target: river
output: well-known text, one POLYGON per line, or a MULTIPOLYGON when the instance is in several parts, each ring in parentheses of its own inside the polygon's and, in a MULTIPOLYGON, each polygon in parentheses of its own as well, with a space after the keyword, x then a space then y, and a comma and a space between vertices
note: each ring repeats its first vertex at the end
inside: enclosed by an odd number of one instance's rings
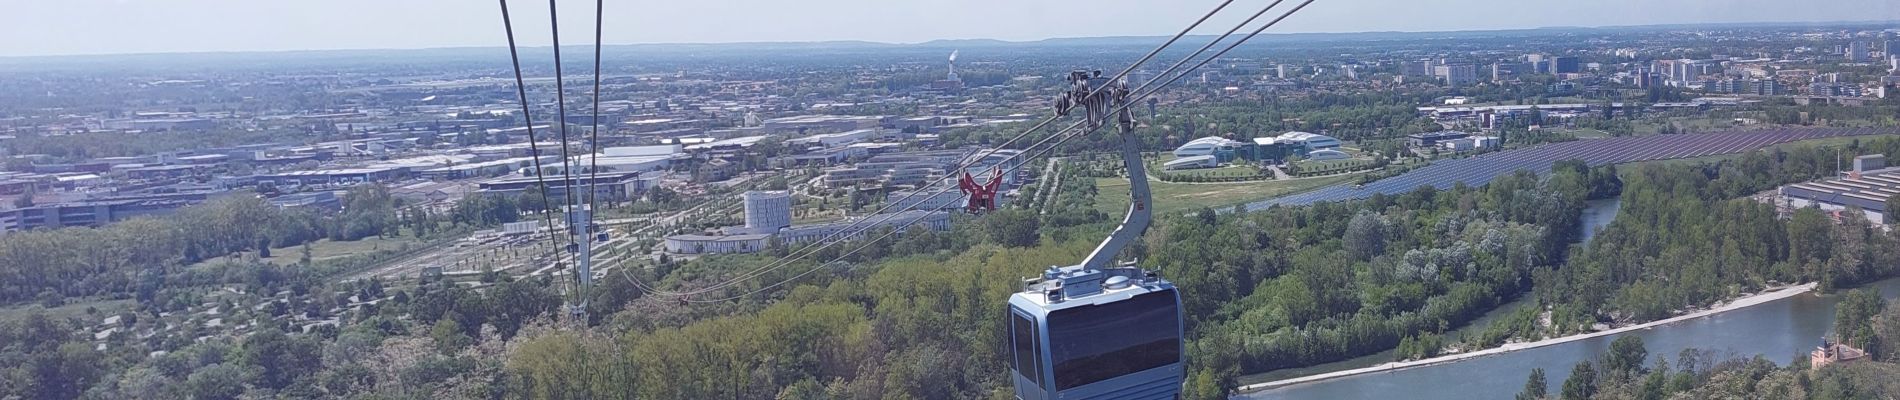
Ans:
MULTIPOLYGON (((1532 368, 1544 368, 1551 388, 1559 387, 1577 362, 1598 358, 1619 335, 1637 335, 1643 339, 1652 360, 1659 355, 1666 356, 1673 365, 1679 352, 1689 348, 1715 350, 1726 356, 1748 356, 1761 355, 1782 365, 1818 346, 1821 337, 1830 332, 1838 295, 1821 296, 1810 293, 1705 317, 1612 336, 1606 336, 1448 363, 1386 372, 1366 374, 1241 394, 1234 398, 1255 400, 1276 399, 1508 399, 1521 389, 1532 368)), ((1255 383, 1376 365, 1393 360, 1390 352, 1302 369, 1276 371, 1242 378, 1242 383, 1255 383)), ((1585 241, 1612 218, 1620 204, 1614 201, 1593 202, 1584 214, 1585 241)), ((1900 294, 1900 277, 1869 284, 1891 300, 1900 294)), ((1483 328, 1488 319, 1524 304, 1515 300, 1459 331, 1483 328)))
POLYGON ((1611 199, 1591 200, 1587 201, 1586 207, 1581 213, 1580 240, 1586 243, 1598 232, 1612 221, 1620 210, 1620 198, 1609 198, 1611 199))
MULTIPOLYGON (((1604 353, 1619 334, 1455 362, 1387 372, 1361 375, 1236 395, 1237 399, 1508 399, 1521 389, 1532 368, 1544 368, 1551 389, 1560 386, 1577 362, 1594 359, 1604 353)), ((1706 317, 1624 334, 1641 336, 1652 360, 1658 355, 1666 356, 1674 365, 1677 353, 1689 348, 1715 350, 1726 356, 1763 356, 1779 364, 1785 364, 1819 345, 1820 339, 1831 331, 1835 304, 1840 297, 1803 294, 1793 297, 1706 317)), ((1890 300, 1900 293, 1900 277, 1871 284, 1890 300)))

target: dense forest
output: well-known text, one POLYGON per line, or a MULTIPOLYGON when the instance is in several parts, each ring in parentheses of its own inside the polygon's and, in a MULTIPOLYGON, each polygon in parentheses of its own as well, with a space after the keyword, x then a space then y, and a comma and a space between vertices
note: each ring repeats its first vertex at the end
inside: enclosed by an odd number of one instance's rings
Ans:
MULTIPOLYGON (((176 214, 155 218, 137 218, 96 228, 84 227, 26 231, 0 236, 0 303, 36 300, 54 304, 66 298, 125 298, 136 294, 149 303, 156 287, 166 286, 165 280, 185 272, 184 267, 248 253, 268 257, 271 249, 306 245, 320 240, 349 241, 406 234, 420 238, 441 238, 466 233, 470 228, 494 226, 519 219, 521 201, 508 196, 470 195, 443 214, 408 205, 382 185, 359 185, 346 190, 339 200, 341 211, 333 212, 302 208, 278 208, 246 191, 213 198, 204 203, 183 208, 176 214), (86 242, 87 248, 71 245, 86 242)), ((320 274, 349 268, 345 266, 317 265, 320 274)), ((531 191, 520 199, 535 198, 531 191)), ((296 263, 311 264, 307 258, 296 263)))
MULTIPOLYGON (((633 301, 627 310, 599 322, 609 328, 585 332, 528 329, 507 362, 512 392, 538 398, 614 397, 636 392, 641 398, 1007 398, 1000 319, 994 316, 1019 279, 1049 265, 1067 264, 1083 256, 1106 226, 1095 219, 1004 210, 950 234, 913 233, 871 248, 887 248, 886 261, 791 268, 831 268, 788 292, 722 306, 682 308, 669 303, 633 301)), ((1593 190, 1587 169, 1582 175, 1553 181, 1578 187, 1557 189, 1526 172, 1486 187, 1419 192, 1361 203, 1221 216, 1209 209, 1191 217, 1167 218, 1134 253, 1161 261, 1155 266, 1184 288, 1191 327, 1202 334, 1190 347, 1195 365, 1193 398, 1220 398, 1238 372, 1337 359, 1396 346, 1400 341, 1457 326, 1524 288, 1534 268, 1548 268, 1573 233, 1582 200, 1593 190), (1256 360, 1291 355, 1283 364, 1239 364, 1232 348, 1244 348, 1240 358, 1256 360), (1238 340, 1248 335, 1284 340, 1238 340)), ((759 261, 747 255, 656 265, 641 279, 683 289, 717 281, 759 261)), ((1088 211, 1094 189, 1074 178, 1058 189, 1062 203, 1088 211)))
MULTIPOLYGON (((235 397, 485 398, 1008 398, 1000 309, 1025 275, 1082 258, 1114 220, 1096 210, 1093 179, 1061 179, 1061 186, 1025 190, 1050 193, 1042 214, 1026 205, 960 221, 952 232, 919 231, 820 251, 815 257, 838 262, 795 262, 721 292, 736 300, 686 304, 645 294, 647 285, 681 291, 713 285, 803 248, 778 244, 761 254, 642 261, 599 283, 585 321, 557 321, 560 290, 550 279, 484 275, 477 288, 431 281, 394 288, 376 280, 336 282, 317 268, 256 263, 240 258, 187 269, 184 264, 271 245, 496 224, 518 218, 519 198, 470 198, 446 215, 382 214, 296 220, 249 198, 222 199, 180 214, 222 229, 194 232, 183 220, 147 219, 100 228, 30 232, 1 239, 0 257, 45 257, 73 280, 50 295, 28 290, 46 282, 9 285, 13 302, 48 296, 139 296, 149 264, 166 287, 237 286, 251 293, 316 293, 315 299, 238 310, 226 318, 252 322, 256 331, 226 340, 191 340, 220 331, 193 326, 189 336, 114 336, 102 352, 79 333, 97 323, 36 313, 0 323, 3 392, 25 398, 235 397), (45 235, 107 235, 154 238, 152 243, 106 238, 96 240, 163 247, 160 259, 101 264, 83 254, 28 245, 78 239, 45 235), (301 333, 275 318, 288 313, 342 320, 340 326, 301 333), (293 224, 237 224, 228 219, 245 215, 303 221, 300 230, 278 231, 293 224), (765 285, 816 270, 788 288, 772 290, 765 285), (367 306, 330 311, 363 299, 385 299, 367 306)), ((1512 299, 1527 296, 1541 303, 1528 316, 1499 319, 1512 330, 1486 332, 1478 345, 1563 332, 1560 327, 1646 319, 1764 285, 1813 279, 1840 286, 1887 275, 1881 256, 1895 239, 1806 211, 1785 222, 1743 196, 1785 182, 1823 176, 1835 162, 1833 150, 1793 148, 1700 165, 1596 167, 1565 161, 1543 175, 1524 170, 1479 187, 1427 188, 1359 201, 1222 214, 1212 210, 1164 217, 1129 254, 1181 286, 1190 330, 1187 399, 1223 398, 1239 375, 1340 360, 1397 348, 1400 358, 1429 357, 1448 346, 1443 334, 1512 299), (1584 201, 1621 195, 1625 213, 1587 246, 1574 245, 1584 201), (1668 269, 1648 260, 1676 257, 1718 267, 1668 269), (1556 324, 1538 324, 1538 309, 1551 309, 1556 324), (1703 236, 1667 237, 1682 229, 1703 230, 1703 236), (1756 243, 1752 253, 1722 243, 1756 243), (1721 256, 1754 264, 1730 266, 1721 256)), ((189 289, 160 290, 120 324, 136 329, 176 306, 228 302, 189 289)), ((1900 150, 1900 141, 1874 139, 1843 154, 1900 150)), ((345 197, 365 208, 386 203, 383 196, 366 187, 345 197)), ((1878 338, 1885 324, 1853 329, 1855 338, 1878 338)), ((1717 369, 1696 362, 1695 379, 1716 379, 1717 369)), ((15 271, 6 279, 39 279, 15 271)))
POLYGON ((1238 375, 1347 359, 1405 345, 1418 356, 1429 356, 1438 346, 1420 346, 1526 290, 1534 273, 1556 267, 1576 233, 1583 204, 1592 193, 1615 190, 1615 173, 1565 167, 1544 180, 1527 171, 1500 178, 1483 187, 1457 187, 1442 191, 1424 188, 1396 196, 1376 196, 1365 201, 1277 209, 1220 218, 1207 211, 1198 219, 1170 220, 1161 231, 1151 234, 1163 272, 1182 286, 1190 326, 1195 332, 1189 357, 1196 364, 1188 385, 1193 398, 1218 398, 1238 375))
MULTIPOLYGON (((1745 197, 1782 185, 1831 175, 1838 154, 1830 149, 1807 147, 1748 153, 1737 158, 1693 165, 1648 165, 1625 169, 1620 215, 1573 255, 1565 267, 1535 276, 1535 299, 1549 311, 1550 326, 1535 329, 1525 321, 1537 317, 1531 312, 1498 322, 1482 345, 1489 346, 1509 335, 1532 339, 1583 331, 1593 324, 1642 322, 1666 317, 1681 309, 1705 305, 1777 284, 1818 282, 1823 292, 1900 274, 1900 236, 1873 227, 1859 211, 1841 212, 1837 218, 1814 208, 1795 209, 1791 218, 1779 218, 1774 206, 1745 197)), ((1838 156, 1896 151, 1900 140, 1886 138, 1848 145, 1838 156)))

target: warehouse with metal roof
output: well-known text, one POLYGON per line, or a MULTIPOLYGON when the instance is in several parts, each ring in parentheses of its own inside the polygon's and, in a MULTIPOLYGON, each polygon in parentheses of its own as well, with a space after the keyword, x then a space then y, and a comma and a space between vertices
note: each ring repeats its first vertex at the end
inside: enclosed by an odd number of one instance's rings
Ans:
POLYGON ((1786 185, 1778 190, 1791 207, 1799 208, 1812 206, 1831 211, 1841 211, 1850 206, 1860 208, 1871 221, 1881 221, 1886 212, 1886 199, 1900 195, 1900 168, 1886 168, 1884 155, 1866 155, 1854 158, 1854 167, 1839 179, 1813 181, 1786 185))

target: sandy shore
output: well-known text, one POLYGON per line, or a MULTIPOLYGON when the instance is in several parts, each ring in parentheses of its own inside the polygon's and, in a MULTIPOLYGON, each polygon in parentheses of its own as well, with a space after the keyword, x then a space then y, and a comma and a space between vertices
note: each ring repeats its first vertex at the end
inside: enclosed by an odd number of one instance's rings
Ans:
POLYGON ((1412 361, 1392 362, 1370 367, 1319 374, 1242 386, 1237 391, 1246 392, 1320 381, 1362 374, 1400 370, 1410 368, 1455 362, 1475 358, 1587 339, 1614 335, 1704 317, 1787 298, 1814 290, 1815 283, 1774 288, 1755 295, 1743 297, 1699 311, 1665 319, 1601 331, 1530 342, 1509 343, 1493 348, 1412 361))

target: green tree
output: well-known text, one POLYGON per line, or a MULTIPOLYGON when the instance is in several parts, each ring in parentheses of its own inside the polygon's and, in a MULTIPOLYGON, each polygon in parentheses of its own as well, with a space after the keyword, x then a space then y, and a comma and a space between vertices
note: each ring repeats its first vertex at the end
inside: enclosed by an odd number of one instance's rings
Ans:
POLYGON ((1204 369, 1196 369, 1190 376, 1183 398, 1193 400, 1218 400, 1227 398, 1227 390, 1220 385, 1215 373, 1204 369))
POLYGON ((1518 400, 1534 400, 1543 399, 1547 394, 1547 388, 1546 375, 1543 369, 1539 368, 1534 368, 1531 372, 1529 377, 1524 387, 1514 398, 1518 400))
MULTIPOLYGON (((645 197, 651 202, 662 205, 670 205, 680 201, 680 195, 673 190, 662 187, 653 187, 648 190, 645 197)), ((820 206, 820 212, 824 208, 820 206)))
POLYGON ((1611 343, 1609 353, 1604 356, 1603 364, 1606 371, 1611 374, 1616 374, 1638 372, 1647 358, 1647 352, 1641 338, 1636 335, 1622 335, 1611 343))
POLYGON ((543 189, 538 185, 530 185, 516 197, 515 203, 520 210, 532 212, 539 212, 548 210, 550 199, 545 198, 543 189))
POLYGON ((248 379, 249 373, 244 369, 235 365, 223 364, 214 364, 199 369, 189 374, 185 382, 185 391, 188 398, 210 400, 226 400, 237 399, 245 390, 244 384, 248 379))
POLYGON ((1370 211, 1361 211, 1348 222, 1343 241, 1345 248, 1356 260, 1365 261, 1385 252, 1386 240, 1386 222, 1382 216, 1370 211))
POLYGON ((1563 385, 1560 398, 1566 400, 1587 400, 1594 396, 1597 388, 1596 384, 1597 374, 1590 361, 1584 361, 1577 364, 1563 385))
POLYGON ((244 340, 240 354, 240 360, 245 364, 257 369, 258 373, 255 377, 257 386, 275 389, 280 389, 288 386, 297 379, 310 375, 321 368, 320 359, 320 345, 307 337, 292 338, 277 329, 263 329, 244 340))
POLYGON ((1787 226, 1790 249, 1790 260, 1796 262, 1823 261, 1831 254, 1832 242, 1834 244, 1832 224, 1819 208, 1808 207, 1797 210, 1790 219, 1787 226))
POLYGON ((434 341, 439 351, 445 354, 449 354, 461 349, 472 343, 472 339, 464 332, 464 328, 452 318, 446 318, 438 321, 431 329, 430 336, 434 341))
MULTIPOLYGON (((64 399, 76 398, 105 374, 105 356, 93 350, 88 344, 80 342, 56 344, 55 350, 31 353, 20 368, 24 374, 8 376, 8 379, 22 378, 14 389, 25 398, 64 399)), ((14 384, 0 384, 0 388, 8 388, 14 384)))
POLYGON ((510 338, 529 320, 556 310, 562 302, 561 297, 534 280, 524 279, 503 283, 492 289, 487 303, 490 307, 487 320, 493 323, 503 338, 510 338))
POLYGON ((1873 322, 1875 349, 1868 349, 1877 359, 1888 362, 1900 362, 1900 302, 1890 303, 1873 322))
POLYGON ((983 218, 984 230, 992 241, 1007 247, 1029 247, 1037 244, 1040 237, 1039 231, 1040 221, 1037 215, 1031 211, 1011 208, 994 211, 983 218))
POLYGON ((1885 206, 1882 212, 1883 223, 1891 225, 1900 224, 1900 195, 1889 196, 1885 201, 1885 206))
POLYGON ((261 236, 257 239, 256 250, 257 248, 259 258, 271 258, 271 239, 266 236, 261 236))
POLYGON ((1668 395, 1667 385, 1671 372, 1665 358, 1658 356, 1654 367, 1644 376, 1638 395, 1638 400, 1662 400, 1668 395))
POLYGON ((1834 330, 1840 342, 1863 349, 1869 349, 1875 345, 1876 337, 1874 326, 1874 319, 1885 307, 1884 301, 1878 291, 1873 289, 1857 289, 1846 293, 1836 307, 1834 330))

